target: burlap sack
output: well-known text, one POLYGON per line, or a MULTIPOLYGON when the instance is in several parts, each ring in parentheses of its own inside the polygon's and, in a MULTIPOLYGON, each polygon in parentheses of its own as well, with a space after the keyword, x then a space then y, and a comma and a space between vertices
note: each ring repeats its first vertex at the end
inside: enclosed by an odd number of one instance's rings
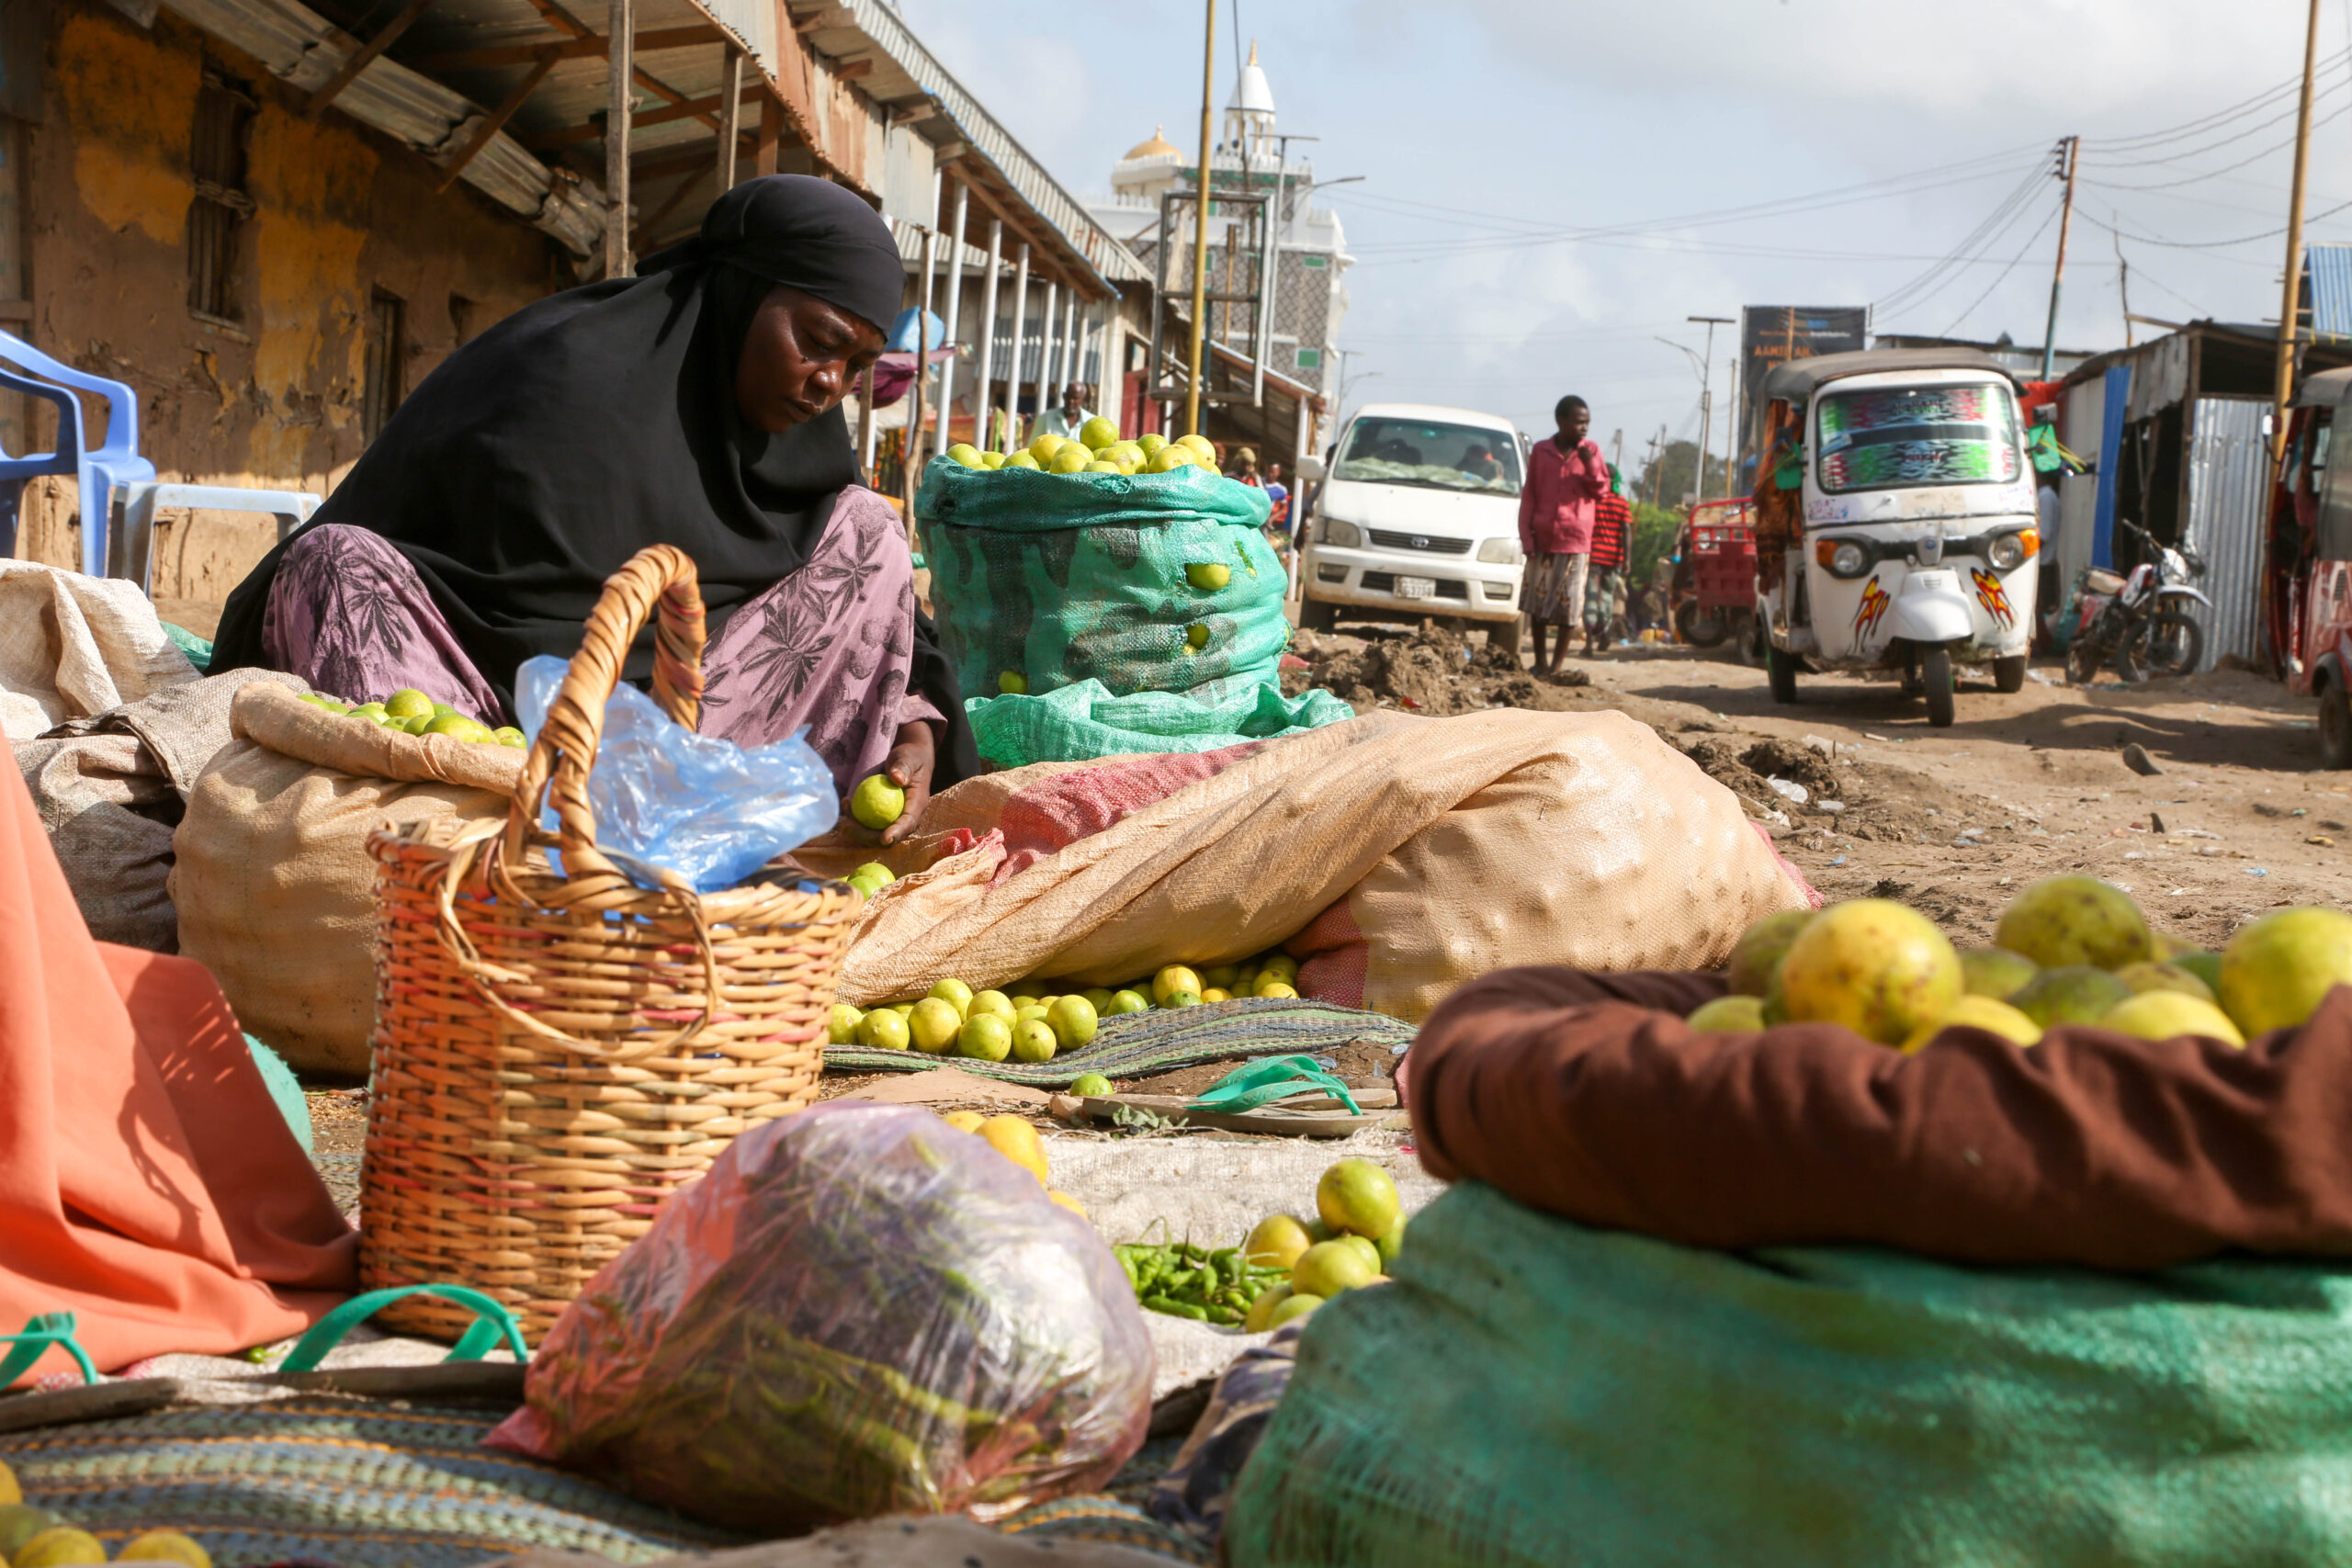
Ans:
POLYGON ((0 559, 0 729, 12 740, 30 740, 69 719, 105 713, 169 686, 197 680, 197 671, 163 629, 153 604, 133 582, 102 579, 28 561, 0 559))
POLYGON ((366 1074, 376 991, 372 957, 374 863, 365 849, 366 835, 377 826, 451 818, 503 818, 526 754, 523 750, 399 734, 319 709, 276 686, 256 683, 239 691, 231 715, 232 739, 199 776, 176 834, 170 892, 179 914, 181 952, 204 963, 215 975, 244 1027, 302 1069, 366 1074))
MULTIPOLYGON (((1089 985, 1127 980, 1167 962, 1229 963, 1287 941, 1342 900, 1366 953, 1362 1005, 1417 1021, 1461 982, 1497 967, 1545 962, 1597 970, 1713 967, 1757 917, 1806 904, 1811 893, 1746 820, 1736 798, 1645 726, 1618 713, 1548 714, 1499 710, 1437 720, 1385 712, 1234 751, 1230 764, 1025 863, 1005 845, 1017 832, 1027 769, 977 781, 999 809, 998 829, 876 899, 862 920, 840 976, 842 998, 862 1003, 916 995, 950 975, 981 987, 1038 975, 1089 985)), ((959 784, 935 806, 936 824, 977 831, 958 809, 959 784)), ((1080 788, 1086 775, 1059 769, 1030 787, 1040 794, 1080 788)))

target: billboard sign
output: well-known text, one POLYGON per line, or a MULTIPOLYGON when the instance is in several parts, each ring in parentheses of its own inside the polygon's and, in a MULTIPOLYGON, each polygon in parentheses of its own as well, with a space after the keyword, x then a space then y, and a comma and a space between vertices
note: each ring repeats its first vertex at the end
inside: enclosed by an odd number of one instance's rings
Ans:
POLYGON ((1856 351, 1869 347, 1870 307, 1743 307, 1741 323, 1740 456, 1754 443, 1758 416, 1757 395, 1767 375, 1777 366, 1791 359, 1856 351))

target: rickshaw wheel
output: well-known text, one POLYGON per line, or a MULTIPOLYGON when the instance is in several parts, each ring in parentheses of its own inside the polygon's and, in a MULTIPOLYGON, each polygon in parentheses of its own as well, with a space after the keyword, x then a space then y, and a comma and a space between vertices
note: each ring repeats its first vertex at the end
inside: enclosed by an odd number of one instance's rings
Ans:
POLYGON ((2318 708, 2318 729, 2323 765, 2335 770, 2352 768, 2352 698, 2342 681, 2329 681, 2320 691, 2318 708))
POLYGON ((1949 650, 1939 646, 1921 650, 1918 667, 1929 723, 1933 728, 1950 728, 1955 720, 1953 672, 1949 650))
POLYGON ((1685 643, 1697 648, 1713 648, 1720 645, 1729 633, 1728 617, 1721 608, 1703 608, 1694 601, 1679 605, 1676 616, 1677 629, 1685 643))
POLYGON ((2022 655, 2013 657, 1996 658, 1993 662, 1996 690, 2003 694, 2015 694, 2020 692, 2027 678, 2028 658, 2022 655))
POLYGON ((1797 663, 1795 656, 1769 644, 1764 656, 1771 696, 1776 704, 1792 705, 1797 702, 1797 663))

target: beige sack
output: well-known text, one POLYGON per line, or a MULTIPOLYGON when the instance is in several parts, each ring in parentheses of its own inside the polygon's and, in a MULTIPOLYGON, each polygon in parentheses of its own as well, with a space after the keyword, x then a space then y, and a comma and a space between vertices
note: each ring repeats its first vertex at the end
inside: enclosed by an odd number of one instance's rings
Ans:
POLYGON ((153 606, 134 582, 98 578, 28 561, 0 559, 0 728, 11 740, 29 740, 70 719, 106 713, 164 688, 197 680, 197 671, 164 631, 153 606))
POLYGON ((517 749, 401 734, 312 706, 277 686, 257 683, 240 690, 231 714, 232 740, 199 776, 175 839, 170 892, 179 916, 180 951, 211 969, 243 1026, 301 1069, 365 1075, 377 992, 373 967, 374 864, 364 845, 368 831, 387 822, 405 824, 450 818, 503 818, 526 752, 517 749))
MULTIPOLYGON (((988 987, 1035 975, 1091 985, 1124 981, 1169 962, 1233 962, 1284 942, 1343 897, 1369 946, 1364 1005, 1417 1021, 1459 983, 1498 966, 1554 963, 1597 970, 1717 965, 1753 919, 1806 903, 1806 892, 1746 820, 1736 797, 1640 723, 1617 713, 1552 714, 1496 710, 1439 720, 1380 712, 1273 743, 993 885, 986 868, 1004 852, 989 842, 886 890, 868 910, 841 972, 841 997, 857 1004, 913 996, 950 975, 988 987)), ((1000 804, 1015 773, 978 781, 1000 804)), ((943 796, 942 820, 954 814, 961 784, 943 796)))

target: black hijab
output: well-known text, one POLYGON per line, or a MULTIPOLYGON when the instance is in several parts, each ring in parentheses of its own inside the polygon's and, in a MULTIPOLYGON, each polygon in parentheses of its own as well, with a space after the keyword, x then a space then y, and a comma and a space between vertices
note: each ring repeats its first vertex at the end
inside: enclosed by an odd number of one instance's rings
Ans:
MULTIPOLYGON (((474 665, 512 713, 515 668, 532 655, 571 656, 604 581, 647 544, 669 542, 695 560, 713 636, 735 610, 808 559, 842 491, 861 476, 841 409, 778 435, 742 423, 733 385, 752 316, 774 285, 789 285, 889 331, 901 299, 904 267, 887 223, 854 192, 820 178, 780 175, 742 183, 712 205, 697 238, 645 260, 641 275, 571 289, 526 308, 462 347, 415 389, 312 520, 380 534, 412 563, 474 665)), ((927 619, 918 614, 912 682, 949 719, 933 781, 939 787, 978 770, 956 681, 927 619)), ((230 595, 215 643, 214 671, 263 664, 263 615, 285 547, 281 544, 230 595)), ((650 673, 650 630, 628 665, 634 680, 650 673)))

